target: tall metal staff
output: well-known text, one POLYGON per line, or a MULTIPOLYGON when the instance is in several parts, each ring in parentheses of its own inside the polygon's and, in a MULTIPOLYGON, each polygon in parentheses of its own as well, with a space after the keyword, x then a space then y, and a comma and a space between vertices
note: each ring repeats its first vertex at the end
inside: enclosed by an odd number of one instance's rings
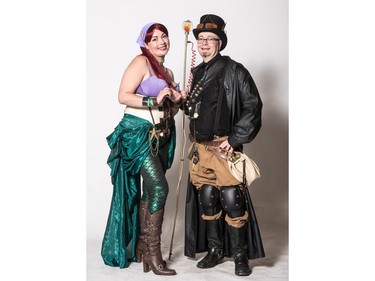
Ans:
MULTIPOLYGON (((185 130, 185 122, 184 111, 181 118, 181 129, 183 137, 182 138, 180 154, 180 160, 179 175, 178 182, 176 190, 176 206, 173 227, 172 234, 171 238, 169 256, 169 260, 171 259, 172 253, 174 235, 177 217, 178 211, 179 199, 181 182, 183 169, 183 165, 185 150, 186 137, 185 130)), ((192 22, 189 20, 187 20, 183 22, 183 28, 185 32, 185 43, 184 48, 185 46, 184 55, 183 80, 183 86, 182 90, 186 88, 186 68, 187 54, 188 36, 190 32, 192 27, 192 22)))

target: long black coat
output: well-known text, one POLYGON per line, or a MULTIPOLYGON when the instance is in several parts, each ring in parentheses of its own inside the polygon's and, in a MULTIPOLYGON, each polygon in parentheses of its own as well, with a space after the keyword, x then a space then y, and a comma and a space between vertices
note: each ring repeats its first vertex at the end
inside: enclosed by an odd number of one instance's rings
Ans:
MULTIPOLYGON (((226 68, 223 81, 228 107, 230 111, 231 125, 231 131, 228 140, 232 147, 236 147, 236 150, 242 150, 243 144, 251 142, 255 138, 261 127, 261 114, 263 105, 258 92, 256 85, 247 69, 241 64, 234 61, 229 56, 222 56, 225 61, 226 68)), ((189 257, 194 258, 196 253, 208 251, 205 224, 204 220, 201 218, 203 211, 199 204, 198 197, 198 191, 193 184, 188 180, 185 213, 185 243, 184 254, 189 257)), ((252 203, 249 191, 245 187, 246 205, 246 209, 249 215, 249 221, 247 225, 248 258, 253 259, 265 257, 262 241, 254 209, 252 203)), ((224 221, 225 213, 223 209, 222 221, 223 219, 224 255, 228 256, 232 255, 231 245, 227 225, 224 221)), ((193 77, 201 65, 192 70, 193 77)))

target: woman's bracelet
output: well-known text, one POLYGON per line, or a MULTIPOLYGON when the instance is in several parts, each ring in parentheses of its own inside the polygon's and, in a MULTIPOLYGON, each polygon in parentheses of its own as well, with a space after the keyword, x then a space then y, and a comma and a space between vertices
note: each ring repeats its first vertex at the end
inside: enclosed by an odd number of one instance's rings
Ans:
POLYGON ((151 107, 156 106, 158 105, 157 98, 155 97, 143 97, 142 100, 142 106, 144 106, 151 107))
POLYGON ((146 106, 148 106, 147 101, 148 101, 148 97, 143 97, 142 100, 142 106, 148 107, 146 106))

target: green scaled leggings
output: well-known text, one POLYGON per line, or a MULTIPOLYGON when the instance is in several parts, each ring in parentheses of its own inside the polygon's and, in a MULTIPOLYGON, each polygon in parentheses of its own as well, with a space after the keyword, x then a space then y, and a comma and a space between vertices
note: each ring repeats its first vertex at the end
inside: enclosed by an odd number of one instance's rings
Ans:
POLYGON ((168 145, 164 143, 166 143, 166 139, 160 138, 160 145, 158 154, 155 158, 150 152, 144 161, 144 162, 141 168, 141 175, 143 179, 143 190, 142 201, 150 203, 148 205, 149 212, 152 214, 164 208, 169 190, 168 183, 165 176, 167 164, 168 152, 168 145))

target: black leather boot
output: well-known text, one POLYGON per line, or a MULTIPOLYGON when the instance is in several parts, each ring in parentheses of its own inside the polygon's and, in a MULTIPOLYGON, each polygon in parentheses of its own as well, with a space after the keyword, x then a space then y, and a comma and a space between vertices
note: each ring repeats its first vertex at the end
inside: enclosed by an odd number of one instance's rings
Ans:
POLYGON ((215 220, 206 220, 206 227, 208 243, 208 247, 209 249, 207 254, 202 260, 198 262, 197 267, 200 268, 210 268, 214 267, 218 264, 223 262, 224 257, 223 252, 223 245, 222 228, 221 224, 222 220, 220 218, 215 220))
POLYGON ((236 228, 228 225, 233 254, 233 258, 235 263, 235 274, 239 276, 249 276, 252 272, 250 268, 248 263, 247 250, 247 238, 246 240, 247 224, 240 228, 236 228))

